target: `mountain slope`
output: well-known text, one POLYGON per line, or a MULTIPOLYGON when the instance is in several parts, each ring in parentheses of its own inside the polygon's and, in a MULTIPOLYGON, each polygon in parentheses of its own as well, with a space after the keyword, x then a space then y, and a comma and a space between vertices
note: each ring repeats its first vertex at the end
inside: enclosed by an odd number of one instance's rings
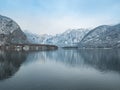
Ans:
POLYGON ((60 34, 54 35, 56 36, 46 35, 48 34, 42 35, 38 35, 30 33, 25 31, 26 36, 27 34, 28 40, 32 43, 43 44, 56 45, 60 47, 73 46, 77 46, 77 45, 81 40, 84 36, 85 35, 90 31, 86 29, 70 29, 72 30, 68 30, 60 34))
POLYGON ((77 46, 78 42, 79 43, 86 33, 88 33, 89 30, 81 29, 71 29, 73 30, 68 30, 61 34, 59 34, 48 39, 47 39, 45 43, 52 44, 54 44, 60 47, 73 46, 77 46))
POLYGON ((79 44, 80 49, 81 48, 85 47, 83 48, 113 48, 120 47, 120 24, 118 24, 113 26, 103 25, 98 27, 92 30, 87 34, 86 34, 79 44))
POLYGON ((42 35, 34 34, 26 30, 23 32, 25 33, 27 37, 29 42, 33 44, 45 44, 45 43, 47 39, 53 37, 50 35, 44 34, 42 35))
POLYGON ((7 17, 3 16, 0 15, 0 45, 11 44, 18 44, 27 43, 28 42, 27 39, 26 35, 24 34, 19 26, 16 22, 11 19, 7 17))

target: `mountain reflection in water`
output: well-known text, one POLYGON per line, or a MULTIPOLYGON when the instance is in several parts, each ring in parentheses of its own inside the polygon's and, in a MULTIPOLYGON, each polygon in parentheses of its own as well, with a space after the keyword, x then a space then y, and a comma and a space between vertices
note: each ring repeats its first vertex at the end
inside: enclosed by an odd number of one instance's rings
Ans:
POLYGON ((62 89, 67 90, 77 90, 81 89, 90 90, 99 90, 97 89, 103 90, 110 89, 108 90, 113 90, 120 89, 120 84, 119 86, 120 80, 120 50, 114 49, 78 49, 80 50, 74 49, 59 49, 55 51, 51 51, 31 52, 10 52, 0 51, 0 90, 49 90, 53 89, 55 90, 62 89))
POLYGON ((6 51, 8 52, 2 51, 0 51, 0 80, 3 80, 9 78, 15 74, 19 69, 22 63, 26 60, 27 56, 27 54, 23 52, 14 52, 6 51))

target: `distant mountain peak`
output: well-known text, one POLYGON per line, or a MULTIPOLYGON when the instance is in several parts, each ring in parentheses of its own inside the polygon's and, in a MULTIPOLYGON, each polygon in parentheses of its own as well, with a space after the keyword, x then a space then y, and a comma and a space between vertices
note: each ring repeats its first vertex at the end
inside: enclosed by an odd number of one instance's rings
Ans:
POLYGON ((69 46, 76 46, 78 42, 79 44, 80 41, 83 37, 89 30, 83 29, 84 30, 80 29, 69 29, 64 32, 60 34, 52 35, 54 36, 50 35, 46 35, 48 34, 43 35, 39 35, 37 39, 36 35, 32 34, 27 34, 26 32, 27 37, 28 35, 29 41, 31 41, 33 43, 45 44, 56 45, 60 47, 69 46), (34 41, 33 39, 34 37, 34 41))

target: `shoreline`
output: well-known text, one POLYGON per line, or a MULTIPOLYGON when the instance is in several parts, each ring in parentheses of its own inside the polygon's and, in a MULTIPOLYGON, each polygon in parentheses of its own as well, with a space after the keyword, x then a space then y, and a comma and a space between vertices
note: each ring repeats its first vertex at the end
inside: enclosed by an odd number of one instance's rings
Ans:
POLYGON ((6 50, 15 51, 37 51, 50 50, 54 50, 58 49, 58 47, 54 45, 38 44, 12 44, 10 45, 2 45, 0 46, 0 50, 4 50, 8 51, 6 50))

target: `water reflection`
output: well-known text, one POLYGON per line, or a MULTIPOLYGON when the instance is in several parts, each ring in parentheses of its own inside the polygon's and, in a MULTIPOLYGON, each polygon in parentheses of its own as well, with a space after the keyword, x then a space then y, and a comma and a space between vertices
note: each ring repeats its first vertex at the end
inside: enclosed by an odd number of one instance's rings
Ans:
POLYGON ((44 63, 50 60, 63 63, 65 65, 71 67, 91 67, 99 70, 103 72, 111 71, 115 71, 120 73, 120 50, 106 49, 108 50, 102 49, 84 49, 76 50, 78 49, 68 50, 70 49, 66 50, 60 49, 61 50, 53 51, 48 51, 36 52, 32 52, 28 54, 28 52, 10 52, 0 51, 0 80, 7 78, 11 77, 10 76, 14 75, 14 73, 18 71, 22 63, 25 61, 25 63, 31 63, 39 59, 40 59, 42 63, 44 63))
MULTIPOLYGON (((40 59, 45 61, 44 62, 50 59, 51 60, 53 60, 57 62, 60 62, 68 66, 73 67, 82 67, 86 66, 87 67, 91 67, 99 70, 103 72, 112 71, 120 72, 120 50, 116 49, 117 50, 113 49, 84 49, 76 50, 78 49, 68 50, 70 49, 66 50, 61 49, 57 51, 42 52, 38 52, 40 53, 36 54, 36 58, 42 58, 40 59)), ((33 60, 32 56, 31 59, 32 60, 33 60)), ((35 59, 35 56, 34 57, 35 59)))
POLYGON ((5 52, 1 51, 0 54, 0 81, 1 79, 0 86, 0 90, 61 90, 111 90, 119 90, 120 88, 120 84, 119 86, 120 80, 120 50, 106 49, 78 49, 80 50, 74 49, 68 49, 66 50, 62 49, 58 49, 60 50, 52 51, 31 52, 5 52))
POLYGON ((115 71, 120 73, 120 50, 118 49, 106 49, 108 50, 102 49, 91 49, 87 50, 88 49, 84 50, 79 50, 80 55, 81 55, 84 60, 85 64, 87 64, 93 67, 102 71, 115 71))
POLYGON ((22 63, 26 60, 27 56, 26 57, 27 54, 23 52, 13 52, 7 51, 9 52, 1 51, 0 52, 0 80, 3 80, 8 78, 14 75, 19 69, 22 63))

